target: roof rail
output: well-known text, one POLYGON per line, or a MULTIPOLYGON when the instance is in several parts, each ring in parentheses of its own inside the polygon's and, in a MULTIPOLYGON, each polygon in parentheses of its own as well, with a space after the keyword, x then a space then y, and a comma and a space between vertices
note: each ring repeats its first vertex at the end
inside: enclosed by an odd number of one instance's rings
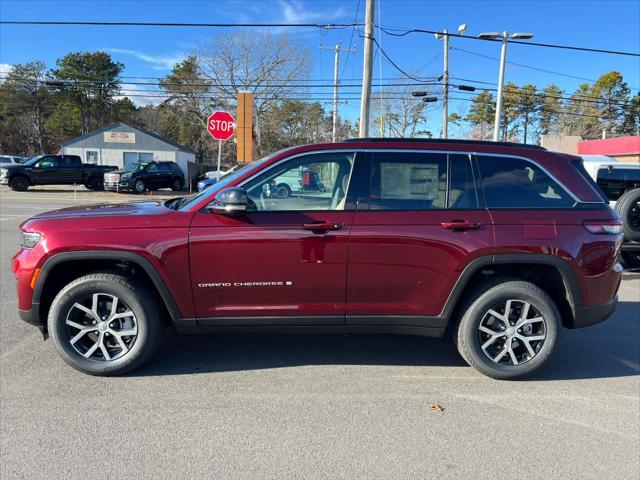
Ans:
POLYGON ((446 144, 475 145, 480 145, 506 147, 529 148, 539 150, 546 150, 546 148, 537 145, 516 143, 512 142, 500 142, 475 140, 453 139, 414 138, 369 137, 365 138, 352 138, 344 140, 344 142, 378 142, 382 143, 389 142, 402 142, 423 143, 446 144))

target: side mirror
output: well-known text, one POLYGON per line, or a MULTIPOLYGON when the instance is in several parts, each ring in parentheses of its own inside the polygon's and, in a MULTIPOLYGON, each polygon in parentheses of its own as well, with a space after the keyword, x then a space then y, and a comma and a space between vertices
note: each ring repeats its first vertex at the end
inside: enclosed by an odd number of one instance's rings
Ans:
POLYGON ((248 197, 246 191, 241 188, 233 187, 235 188, 229 188, 222 190, 216 194, 214 201, 209 204, 207 208, 214 212, 225 214, 232 214, 247 211, 248 197))

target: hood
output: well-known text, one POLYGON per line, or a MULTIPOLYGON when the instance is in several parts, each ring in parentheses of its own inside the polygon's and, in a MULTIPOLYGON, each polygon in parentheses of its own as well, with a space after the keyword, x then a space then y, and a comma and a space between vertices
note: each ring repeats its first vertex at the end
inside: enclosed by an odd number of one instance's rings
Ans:
POLYGON ((133 173, 131 172, 125 172, 127 171, 120 169, 116 169, 118 170, 111 170, 104 173, 113 174, 117 174, 121 175, 125 173, 133 173))
POLYGON ((25 169, 32 168, 31 166, 20 164, 5 164, 0 166, 1 169, 12 170, 21 170, 25 169))
POLYGON ((137 202, 95 204, 70 207, 46 212, 35 215, 32 219, 36 220, 43 219, 68 218, 103 217, 114 216, 145 215, 158 215, 166 213, 171 210, 164 206, 164 201, 135 201, 137 202))

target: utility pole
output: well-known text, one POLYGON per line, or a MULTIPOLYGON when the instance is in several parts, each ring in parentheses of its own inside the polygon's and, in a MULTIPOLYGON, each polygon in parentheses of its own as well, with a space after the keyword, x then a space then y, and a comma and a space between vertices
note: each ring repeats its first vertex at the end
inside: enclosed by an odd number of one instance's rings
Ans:
MULTIPOLYGON (((443 78, 443 103, 442 126, 442 132, 441 136, 444 140, 448 138, 448 111, 449 89, 449 39, 448 30, 444 29, 441 35, 439 32, 434 35, 437 40, 443 40, 444 48, 444 70, 442 78, 443 78)), ((464 35, 467 29, 467 23, 459 25, 458 30, 458 35, 464 35)))
POLYGON ((366 0, 365 24, 364 47, 363 77, 362 86, 359 132, 359 137, 363 138, 369 136, 369 121, 372 79, 373 53, 374 12, 374 0, 366 0))
POLYGON ((449 78, 449 72, 448 74, 449 66, 449 39, 448 30, 444 28, 444 37, 443 41, 444 45, 444 67, 443 80, 444 84, 443 101, 442 128, 442 138, 447 140, 448 136, 448 100, 449 78))
POLYGON ((356 48, 348 49, 344 49, 340 48, 340 42, 333 48, 320 46, 319 48, 325 50, 335 50, 334 65, 334 90, 333 95, 332 136, 332 141, 334 144, 337 140, 337 133, 338 111, 338 97, 339 75, 339 60, 341 51, 350 51, 355 52, 356 48))

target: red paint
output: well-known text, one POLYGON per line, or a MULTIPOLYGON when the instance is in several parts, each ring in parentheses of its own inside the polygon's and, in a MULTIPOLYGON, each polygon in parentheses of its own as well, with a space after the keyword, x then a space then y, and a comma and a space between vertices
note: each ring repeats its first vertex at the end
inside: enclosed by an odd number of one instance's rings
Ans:
MULTIPOLYGON (((83 250, 108 250, 140 253, 154 266, 166 284, 183 317, 282 316, 406 315, 438 316, 463 270, 476 257, 504 253, 533 253, 551 255, 564 259, 577 276, 585 306, 609 302, 615 295, 621 274, 613 271, 619 235, 593 235, 583 227, 584 220, 616 220, 610 209, 540 210, 468 210, 321 212, 251 212, 239 217, 223 216, 204 209, 217 191, 214 185, 201 200, 187 211, 173 211, 158 201, 70 208, 37 215, 22 225, 23 230, 42 232, 43 238, 33 250, 20 250, 12 262, 18 285, 18 307, 23 310, 31 309, 33 271, 56 253, 83 250), (248 282, 286 282, 281 287, 235 285, 248 282), (228 282, 232 287, 217 288, 205 285, 228 282), (320 223, 330 228, 319 230, 312 225, 320 223)), ((263 168, 291 155, 316 150, 347 149, 413 149, 497 153, 523 156, 536 161, 564 183, 582 202, 602 202, 597 193, 570 163, 573 157, 537 150, 501 146, 409 143, 398 141, 308 145, 282 151, 260 165, 249 168, 227 187, 236 185, 263 168)))
POLYGON ((582 141, 578 143, 578 154, 583 155, 589 154, 598 155, 636 155, 640 154, 640 136, 625 136, 627 137, 622 137, 598 140, 592 140, 582 141))

